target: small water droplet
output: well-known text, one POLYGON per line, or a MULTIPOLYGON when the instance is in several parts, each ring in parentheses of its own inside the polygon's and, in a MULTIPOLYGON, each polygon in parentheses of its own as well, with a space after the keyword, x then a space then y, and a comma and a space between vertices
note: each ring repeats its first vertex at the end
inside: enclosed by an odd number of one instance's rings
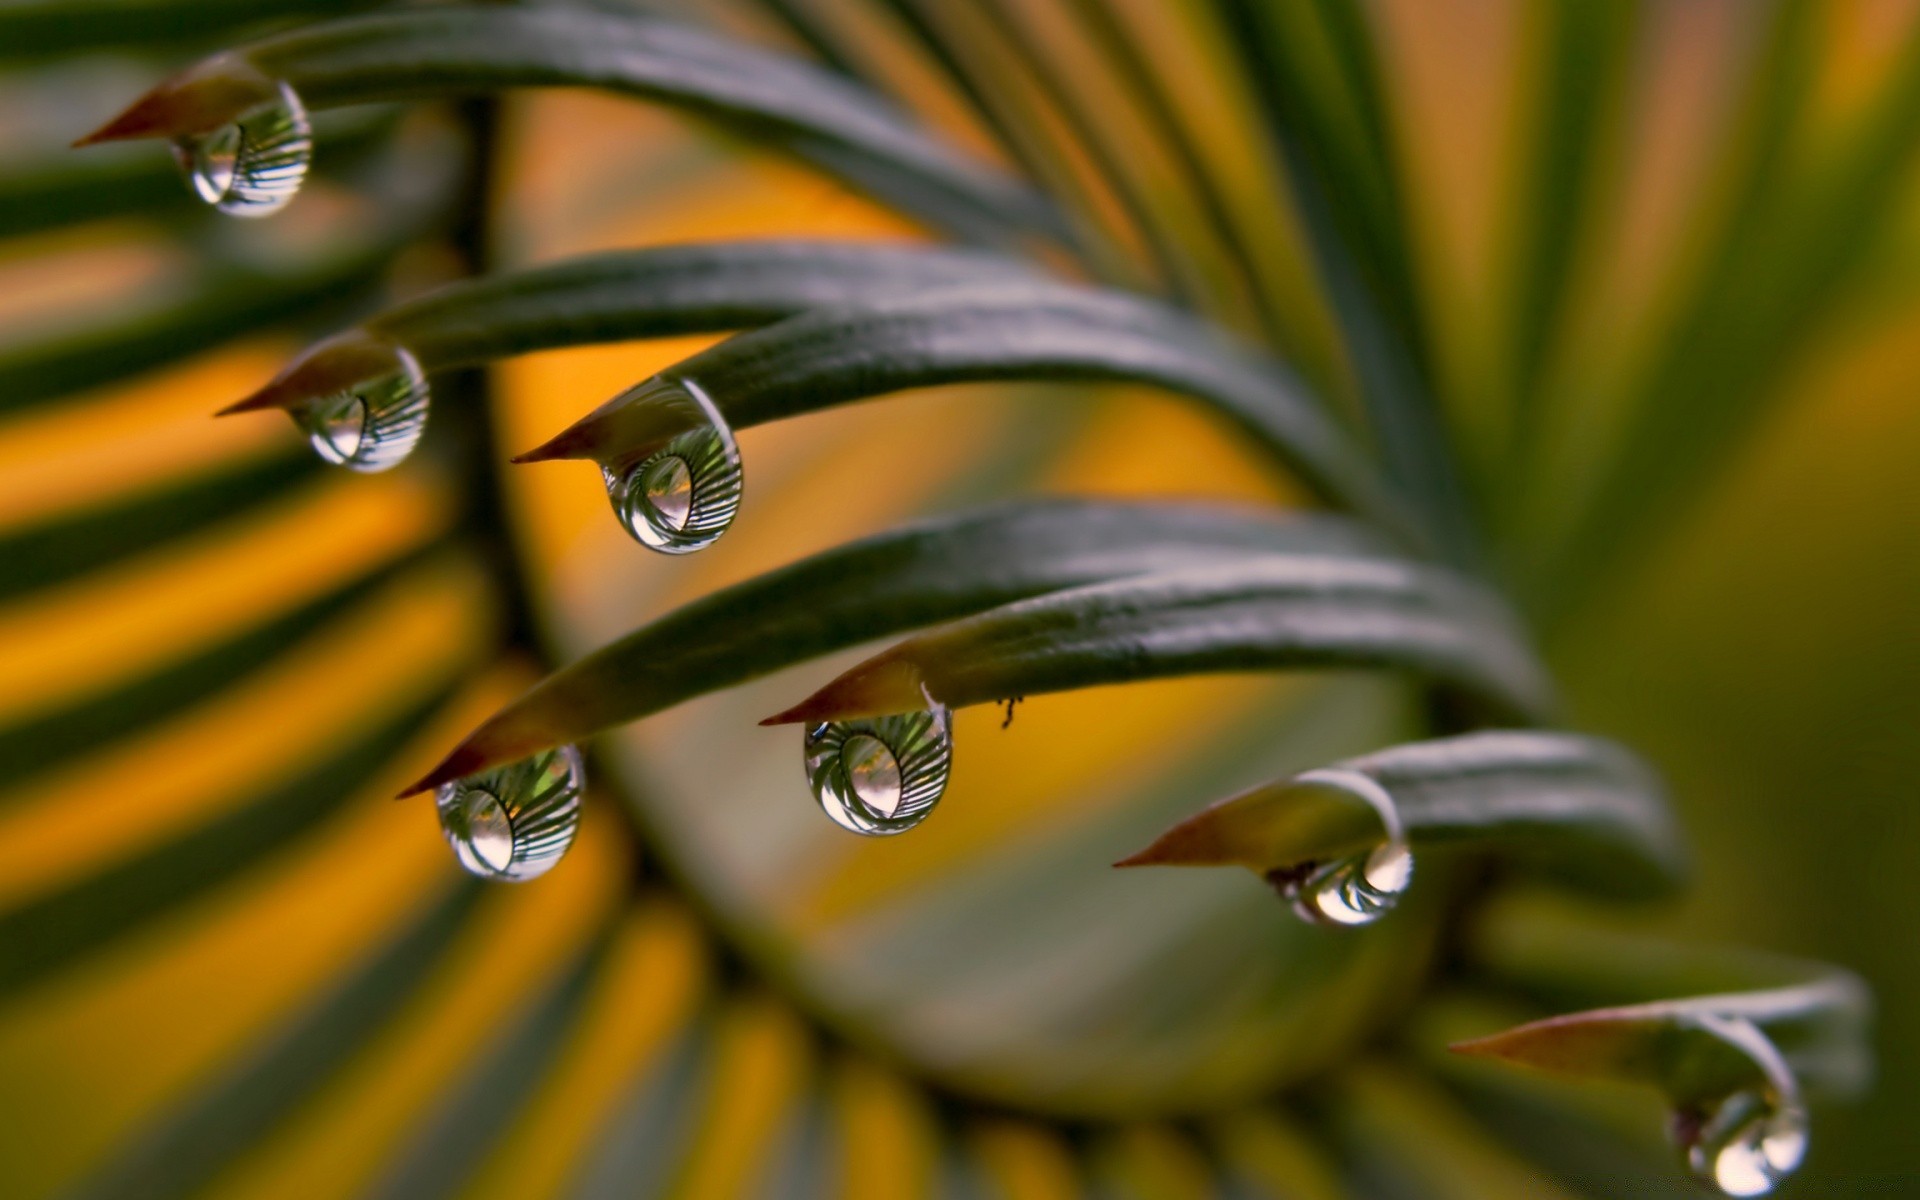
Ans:
POLYGON ((1412 881, 1413 857, 1409 846, 1397 841, 1384 844, 1366 853, 1342 858, 1298 872, 1283 881, 1283 891, 1299 916, 1310 923, 1335 926, 1356 926, 1369 924, 1393 909, 1412 881))
POLYGON ((689 427, 643 458, 618 460, 602 467, 610 499, 623 526, 644 546, 668 554, 692 553, 712 544, 732 523, 742 500, 743 474, 740 455, 733 433, 709 397, 693 381, 657 377, 640 384, 621 399, 627 403, 660 407, 665 418, 679 421, 689 427))
POLYGON ((1267 877, 1289 902, 1300 919, 1318 925, 1349 927, 1370 924, 1392 910, 1411 885, 1415 860, 1393 797, 1378 781, 1360 771, 1335 767, 1304 772, 1292 780, 1295 787, 1323 789, 1373 808, 1385 837, 1369 850, 1322 862, 1308 862, 1270 872, 1267 877))
POLYGON ((1759 1091, 1745 1090, 1728 1097, 1707 1115, 1687 1118, 1682 1124, 1689 1132, 1682 1138, 1688 1166, 1696 1176, 1730 1196, 1745 1197, 1767 1195, 1799 1167, 1809 1146, 1809 1128, 1806 1112, 1797 1102, 1780 1103, 1759 1091))
POLYGON ((926 819, 945 790, 951 767, 952 746, 950 709, 930 701, 927 709, 912 713, 820 723, 808 729, 805 738, 805 765, 810 787, 825 813, 844 828, 865 836, 897 835, 926 819))
POLYGON ((363 472, 383 471, 406 459, 426 431, 431 395, 423 373, 414 356, 401 346, 389 345, 393 370, 350 389, 311 401, 289 410, 296 424, 307 434, 315 451, 327 462, 363 472))
POLYGON ((303 105, 289 85, 277 84, 277 97, 242 114, 238 119, 205 134, 186 135, 173 140, 174 153, 196 194, 221 212, 243 217, 262 217, 274 213, 295 197, 308 171, 312 155, 312 129, 303 105))
POLYGON ((580 822, 585 770, 577 749, 567 745, 440 786, 435 799, 441 828, 462 867, 476 875, 493 880, 524 881, 544 874, 563 857, 574 841, 580 822))

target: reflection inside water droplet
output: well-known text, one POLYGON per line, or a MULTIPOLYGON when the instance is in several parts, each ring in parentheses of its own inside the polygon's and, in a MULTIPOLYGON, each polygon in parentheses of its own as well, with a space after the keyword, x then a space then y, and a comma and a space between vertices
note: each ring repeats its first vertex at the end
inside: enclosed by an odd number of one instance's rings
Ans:
POLYGON ((576 749, 566 746, 543 752, 511 764, 442 785, 435 796, 440 825, 460 864, 472 873, 488 879, 518 881, 534 878, 551 869, 572 845, 579 827, 584 779, 584 767, 576 749))
POLYGON ((395 466, 409 455, 424 434, 430 409, 430 392, 420 366, 411 353, 396 344, 383 347, 390 354, 392 370, 347 390, 320 398, 289 410, 290 416, 308 437, 314 450, 324 461, 362 472, 376 472, 395 466))
POLYGON ((805 766, 811 790, 827 815, 844 828, 863 835, 878 836, 897 834, 918 825, 927 817, 945 790, 950 771, 952 748, 950 710, 932 702, 927 709, 912 713, 822 723, 809 728, 805 737, 805 766))
POLYGON ((1404 843, 1392 842, 1362 854, 1314 865, 1282 880, 1284 894, 1302 919, 1319 925, 1356 926, 1369 924, 1393 909, 1412 881, 1413 855, 1404 843))
POLYGON ((610 500, 620 521, 635 539, 652 549, 669 554, 691 553, 709 546, 731 525, 742 500, 743 474, 740 455, 732 431, 710 399, 693 381, 659 377, 643 382, 615 403, 654 407, 663 420, 686 428, 644 457, 613 460, 603 467, 610 500))
POLYGON ((1308 788, 1370 806, 1378 817, 1385 840, 1365 851, 1321 862, 1309 862, 1270 872, 1267 879, 1279 889, 1301 919, 1319 925, 1349 927, 1370 924, 1392 910, 1411 885, 1415 861, 1393 796, 1375 779, 1354 769, 1330 768, 1305 772, 1292 780, 1294 787, 1308 788))
POLYGON ((902 778, 898 761, 885 743, 867 734, 855 734, 844 741, 841 748, 841 764, 854 794, 865 807, 889 817, 895 816, 902 798, 902 778))
POLYGON ((207 203, 228 214, 246 217, 267 216, 284 206, 298 192, 311 164, 312 129, 303 105, 290 87, 280 82, 275 99, 245 112, 235 121, 206 133, 186 135, 173 140, 174 153, 195 192, 207 203))
POLYGON ((658 529, 684 531, 693 507, 692 475, 686 461, 674 455, 666 455, 649 461, 642 470, 637 486, 643 491, 641 498, 649 510, 649 523, 658 529))
POLYGON ((346 464, 357 457, 366 439, 368 410, 365 402, 357 395, 349 393, 334 398, 332 403, 314 409, 310 417, 311 436, 316 450, 331 463, 346 464))
POLYGON ((468 870, 481 875, 503 873, 511 864, 513 833, 505 809, 493 794, 481 788, 472 788, 447 812, 447 829, 457 855, 468 870))
POLYGON ((1809 1145, 1809 1129, 1805 1110, 1796 1103, 1777 1103, 1756 1090, 1737 1092, 1704 1117, 1695 1116, 1684 1123, 1692 1132, 1682 1138, 1689 1168, 1696 1176, 1730 1196, 1745 1197, 1769 1194, 1801 1165, 1809 1145))

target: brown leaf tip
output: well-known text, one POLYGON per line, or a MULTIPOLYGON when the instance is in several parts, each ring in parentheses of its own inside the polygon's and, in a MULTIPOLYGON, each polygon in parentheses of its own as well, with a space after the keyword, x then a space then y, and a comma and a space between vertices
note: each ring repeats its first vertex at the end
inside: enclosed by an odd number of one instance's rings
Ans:
POLYGON ((278 86, 249 62, 231 53, 215 56, 161 82, 108 122, 73 143, 75 148, 115 141, 178 136, 211 131, 238 118, 250 109, 278 98, 278 86))

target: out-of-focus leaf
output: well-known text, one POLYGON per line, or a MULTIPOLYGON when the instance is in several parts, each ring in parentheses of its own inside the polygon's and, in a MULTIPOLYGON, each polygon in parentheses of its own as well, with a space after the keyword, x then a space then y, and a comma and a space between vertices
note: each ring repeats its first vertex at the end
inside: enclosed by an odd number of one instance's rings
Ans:
POLYGON ((116 318, 97 319, 42 339, 0 350, 0 414, 17 412, 215 347, 234 337, 294 319, 338 313, 373 292, 396 247, 391 243, 360 247, 285 271, 243 266, 206 268, 182 289, 157 297, 116 318))
POLYGON ((1088 209, 1088 200, 1072 170, 1031 110, 1020 105, 1014 88, 993 86, 1004 70, 987 54, 964 55, 933 18, 936 11, 919 0, 878 0, 881 7, 896 20, 901 31, 950 85, 996 144, 1025 176, 1035 181, 1064 207, 1061 233, 1064 241, 1102 277, 1119 278, 1127 273, 1119 251, 1088 209))
POLYGON ((1550 685, 1516 628, 1491 596, 1442 570, 1391 559, 1272 555, 1223 566, 1202 566, 1074 588, 1016 602, 913 638, 849 670, 799 704, 762 723, 811 722, 916 711, 930 699, 954 707, 1077 688, 1186 674, 1312 667, 1400 667, 1459 687, 1494 710, 1525 721, 1542 718, 1552 706, 1550 685))
POLYGON ((1345 3, 1258 4, 1250 0, 1216 0, 1215 6, 1245 61, 1249 81, 1263 99, 1322 277, 1358 376, 1367 421, 1391 478, 1421 502, 1451 556, 1471 563, 1479 553, 1466 498, 1436 406, 1420 307, 1387 128, 1364 11, 1345 3))
POLYGON ((1275 1200, 1348 1200, 1349 1195, 1337 1171, 1310 1134, 1279 1112, 1268 1108, 1248 1107, 1209 1122, 1208 1130, 1234 1197, 1266 1197, 1275 1200))
POLYGON ((425 1200, 458 1195, 482 1163, 496 1136, 514 1119, 543 1075, 578 1015, 606 959, 612 928, 588 940, 582 950, 464 1074, 423 1120, 407 1144, 398 1150, 381 1177, 362 1193, 370 1200, 425 1200))
POLYGON ((1573 536, 1557 538, 1546 602, 1564 607, 1595 591, 1594 583, 1715 479, 1785 393, 1793 364, 1823 327, 1846 283, 1866 264, 1904 196, 1920 141, 1920 30, 1908 30, 1886 87, 1854 136, 1817 169, 1795 171, 1789 133, 1814 84, 1808 31, 1821 6, 1796 2, 1781 6, 1770 54, 1757 77, 1744 143, 1751 140, 1735 206, 1684 311, 1665 333, 1658 355, 1639 384, 1619 447, 1573 536))
MULTIPOLYGON (((1749 1023, 1770 1037, 1783 1030, 1789 1037, 1808 1028, 1823 1027, 1861 1039, 1870 1009, 1868 993, 1858 979, 1839 971, 1796 986, 1760 991, 1722 994, 1602 1009, 1548 1018, 1452 1046, 1455 1051, 1579 1077, 1652 1085, 1681 1104, 1719 1097, 1765 1081, 1755 1056, 1716 1030, 1714 1021, 1749 1023)), ((1797 1066, 1804 1082, 1845 1091, 1858 1086, 1857 1077, 1821 1075, 1818 1059, 1797 1066)))
POLYGON ((0 916, 0 996, 12 994, 94 950, 257 865, 261 858, 309 831, 339 809, 406 745, 426 719, 448 701, 456 684, 447 681, 422 703, 417 703, 301 775, 284 780, 201 825, 0 916))
POLYGON ((1606 117, 1624 92, 1641 5, 1620 0, 1570 0, 1537 8, 1543 31, 1543 60, 1537 68, 1541 93, 1531 111, 1531 169, 1522 176, 1523 197, 1517 209, 1520 225, 1511 308, 1514 327, 1509 365, 1512 390, 1510 445, 1535 448, 1531 428, 1539 418, 1540 397, 1534 394, 1551 339, 1567 302, 1571 270, 1582 227, 1592 208, 1591 182, 1604 156, 1608 141, 1602 135, 1606 117))
POLYGON ((153 724, 216 693, 271 662, 276 655, 354 607, 423 557, 412 552, 290 611, 274 617, 200 653, 167 664, 104 695, 92 695, 61 708, 40 714, 0 731, 0 777, 8 782, 4 796, 15 796, 31 782, 81 754, 119 738, 132 738, 153 724))
MULTIPOLYGON (((1691 1062, 1684 1052, 1706 1034, 1684 1028, 1704 1015, 1752 1022, 1777 1046, 1790 1068, 1812 1089, 1841 1096, 1859 1092, 1871 1077, 1871 1056, 1864 1042, 1872 998, 1859 979, 1826 965, 1725 947, 1683 946, 1609 928, 1586 915, 1567 912, 1533 897, 1517 896, 1488 909, 1470 945, 1475 971, 1549 1009, 1615 1001, 1611 1006, 1523 1026, 1509 1043, 1487 1038, 1486 1053, 1568 1070, 1656 1072, 1664 1060, 1635 1056, 1663 1050, 1676 1028, 1675 1062, 1691 1062)), ((1705 1056, 1705 1061, 1751 1071, 1752 1062, 1724 1047, 1705 1056)))
POLYGON ((392 939, 325 994, 318 997, 243 1057, 116 1153, 65 1194, 66 1200, 114 1200, 133 1195, 162 1200, 194 1194, 225 1166, 291 1114, 314 1091, 350 1061, 352 1048, 367 1039, 400 1009, 402 1000, 424 981, 465 924, 484 888, 464 877, 443 889, 392 939))
MULTIPOLYGON (((1393 800, 1410 843, 1417 847, 1457 843, 1490 851, 1603 894, 1643 897, 1670 893, 1684 871, 1680 842, 1657 782, 1646 767, 1618 744, 1570 734, 1528 731, 1491 731, 1399 746, 1330 765, 1332 770, 1356 772, 1379 784, 1393 800)), ((1121 865, 1241 865, 1260 873, 1364 851, 1383 836, 1378 816, 1370 806, 1340 788, 1293 777, 1231 797, 1180 823, 1121 865)))
POLYGON ((1277 315, 1256 269, 1253 252, 1230 208, 1219 182, 1198 153, 1193 138, 1180 119, 1167 92, 1137 45, 1106 0, 1072 0, 1072 9, 1107 58, 1191 186, 1202 215, 1259 314, 1263 326, 1278 336, 1277 315))
POLYGON ((525 86, 598 87, 677 105, 744 135, 775 141, 804 154, 814 146, 876 166, 885 178, 902 178, 915 186, 914 198, 936 202, 930 218, 963 226, 995 225, 1009 236, 1046 230, 1052 220, 1045 204, 1015 180, 961 157, 871 93, 834 74, 682 25, 640 16, 562 7, 520 7, 426 8, 314 25, 208 61, 158 86, 90 140, 154 136, 215 128, 272 93, 273 81, 286 82, 313 109, 380 101, 487 92, 525 86))
POLYGON ((671 707, 690 698, 886 634, 963 615, 1050 590, 1191 563, 1300 550, 1329 555, 1354 552, 1367 541, 1351 524, 1325 518, 1291 519, 1225 507, 1064 500, 1003 506, 921 523, 856 541, 715 593, 644 627, 556 673, 481 726, 410 791, 416 791, 671 707))
POLYGON ((812 307, 850 302, 878 294, 969 281, 1031 279, 1035 270, 1020 261, 983 252, 890 244, 771 240, 658 247, 605 253, 460 282, 378 314, 351 331, 311 348, 260 390, 225 411, 292 406, 356 382, 352 351, 368 337, 405 346, 427 372, 565 346, 746 328, 776 321, 812 307))
POLYGON ((0 61, 127 47, 137 49, 221 35, 231 36, 236 27, 309 15, 336 14, 372 6, 378 0, 14 0, 0 8, 0 61))
POLYGON ((629 1197, 663 1194, 681 1151, 690 1141, 710 1094, 715 1052, 714 1020, 702 1015, 657 1062, 651 1062, 634 1083, 624 1104, 606 1125, 574 1184, 568 1189, 569 1200, 625 1200, 629 1197))
POLYGON ((0 561, 6 562, 6 572, 0 575, 0 600, 65 581, 128 556, 160 547, 172 538, 183 537, 251 505, 297 488, 317 474, 318 459, 309 454, 275 454, 239 463, 228 471, 193 476, 161 492, 143 492, 99 507, 62 515, 54 520, 0 536, 0 561))
POLYGON ((1425 1200, 1573 1200, 1541 1167, 1518 1156, 1463 1111, 1444 1092, 1404 1068, 1369 1062, 1343 1073, 1334 1083, 1330 1117, 1335 1139, 1340 1145, 1357 1196, 1421 1197, 1425 1200))
MULTIPOLYGON (((1364 458, 1286 370, 1225 339, 1215 331, 1150 301, 1127 294, 1039 283, 967 286, 808 313, 730 339, 677 365, 672 374, 697 380, 736 429, 908 388, 985 379, 1148 382, 1204 401, 1300 476, 1307 487, 1337 505, 1378 521, 1418 542, 1423 525, 1387 489, 1364 458)), ((618 397, 538 448, 516 458, 521 462, 634 453, 679 431, 657 406, 623 404, 618 397)))

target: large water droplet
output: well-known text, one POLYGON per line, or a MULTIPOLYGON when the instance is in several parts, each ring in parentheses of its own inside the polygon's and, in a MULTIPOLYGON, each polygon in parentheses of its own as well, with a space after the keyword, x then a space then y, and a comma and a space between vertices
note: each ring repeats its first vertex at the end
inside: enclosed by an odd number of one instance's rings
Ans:
POLYGON ((930 702, 927 709, 911 713, 822 723, 809 728, 805 737, 805 766, 811 790, 827 815, 844 828, 867 836, 896 835, 923 822, 943 794, 950 773, 952 749, 951 714, 945 706, 930 702))
POLYGON ((1337 926, 1367 925, 1392 910, 1411 883, 1414 857, 1405 842, 1391 841, 1363 854, 1346 857, 1298 871, 1280 880, 1284 893, 1301 919, 1317 924, 1337 926))
POLYGON ((580 822, 585 771, 578 751, 565 745, 501 767, 441 785, 435 799, 441 828, 461 865, 475 875, 494 880, 521 881, 541 876, 563 857, 574 841, 580 822))
POLYGON ((431 396, 423 373, 414 356, 401 346, 389 345, 393 370, 345 391, 325 396, 289 410, 296 424, 307 434, 314 449, 325 461, 365 473, 386 470, 404 460, 418 443, 427 425, 431 396))
POLYGON ((312 154, 312 129, 303 105, 288 84, 279 83, 276 98, 243 113, 238 119, 210 132, 182 136, 173 141, 174 153, 194 190, 204 201, 225 213, 245 217, 263 217, 278 210, 295 197, 308 171, 312 154))
POLYGON ((1682 1122, 1688 1131, 1682 1139, 1689 1168, 1698 1177, 1729 1196, 1746 1197, 1769 1194, 1801 1165, 1810 1142, 1806 1111, 1796 1102, 1779 1102, 1756 1090, 1739 1091, 1719 1104, 1710 1114, 1682 1122))
POLYGON ((708 547, 730 527, 742 500, 743 474, 739 451, 732 431, 709 397, 693 381, 659 377, 643 382, 620 399, 627 403, 659 407, 664 418, 688 427, 643 458, 612 461, 603 467, 609 498, 624 527, 642 544, 666 554, 686 554, 708 547))

